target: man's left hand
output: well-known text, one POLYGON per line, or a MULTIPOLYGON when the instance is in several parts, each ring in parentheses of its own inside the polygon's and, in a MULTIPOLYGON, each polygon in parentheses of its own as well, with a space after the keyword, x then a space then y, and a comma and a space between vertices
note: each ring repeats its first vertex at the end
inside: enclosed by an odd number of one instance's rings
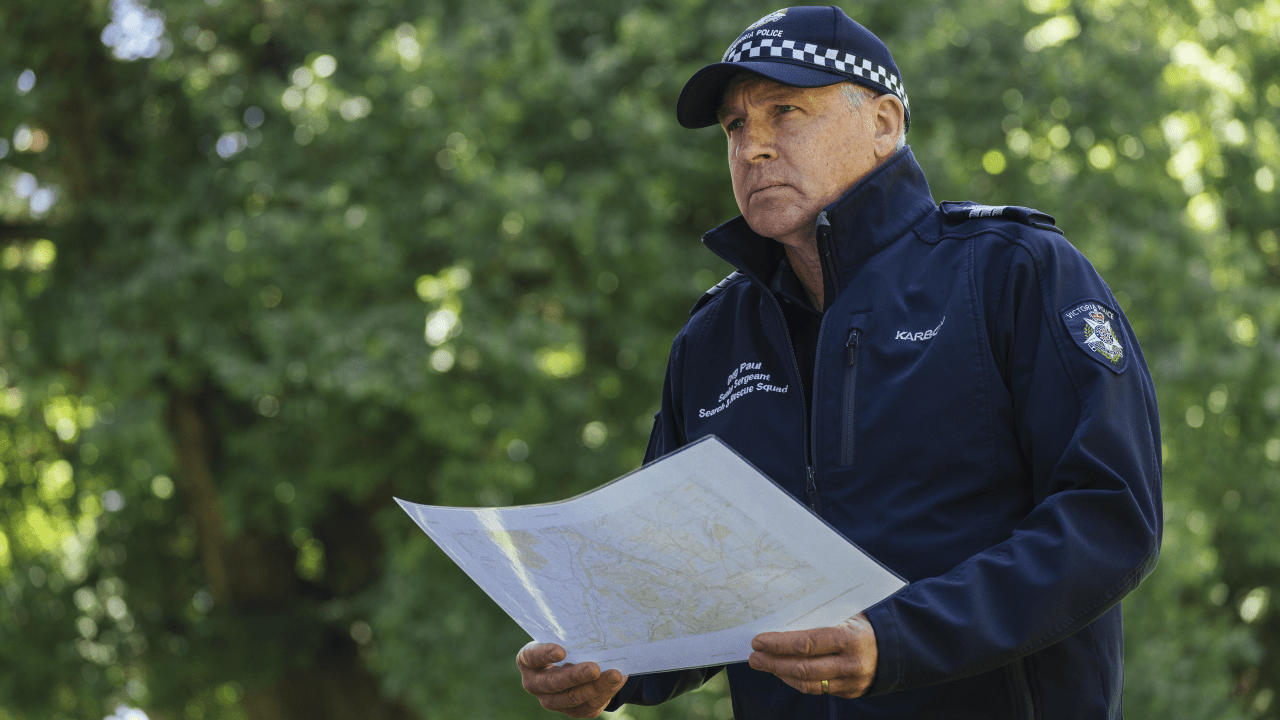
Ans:
POLYGON ((827 680, 826 693, 844 698, 856 698, 865 693, 875 676, 878 654, 874 630, 864 615, 860 613, 836 626, 800 631, 760 633, 752 641, 753 652, 748 661, 751 668, 775 674, 793 688, 808 694, 824 694, 823 680, 827 680))

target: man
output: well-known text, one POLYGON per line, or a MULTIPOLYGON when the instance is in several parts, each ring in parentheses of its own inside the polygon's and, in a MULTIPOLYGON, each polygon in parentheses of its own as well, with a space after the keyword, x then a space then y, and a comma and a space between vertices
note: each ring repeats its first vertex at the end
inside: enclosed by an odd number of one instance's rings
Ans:
MULTIPOLYGON (((879 39, 834 7, 797 7, 772 13, 746 29, 720 62, 695 73, 682 92, 676 114, 684 127, 723 126, 733 187, 742 215, 705 235, 706 246, 740 269, 703 296, 675 341, 646 462, 710 433, 720 437, 856 544, 912 583, 835 628, 758 635, 748 663, 727 666, 735 718, 1118 718, 1121 714, 1122 664, 1120 599, 1155 567, 1161 534, 1160 449, 1155 391, 1131 328, 1105 283, 1044 214, 1022 208, 934 202, 912 152, 899 143, 911 120, 907 95, 895 64, 879 39), (725 376, 748 361, 785 392, 754 392, 720 408, 725 376)), ((550 709, 585 718, 626 703, 655 704, 698 685, 722 668, 702 668, 626 678, 590 663, 556 666, 565 656, 556 644, 529 644, 517 656, 525 687, 550 709)))

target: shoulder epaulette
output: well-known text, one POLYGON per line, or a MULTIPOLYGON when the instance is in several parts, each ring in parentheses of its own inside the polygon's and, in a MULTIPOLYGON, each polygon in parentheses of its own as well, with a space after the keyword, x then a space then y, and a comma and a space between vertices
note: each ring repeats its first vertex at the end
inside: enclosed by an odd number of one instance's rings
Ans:
POLYGON ((977 218, 988 218, 1001 217, 1040 229, 1063 234, 1062 230, 1057 227, 1053 217, 1037 210, 1018 206, 994 206, 982 205, 967 201, 963 202, 943 201, 938 208, 949 222, 958 223, 977 218))
POLYGON ((690 310, 690 315, 694 314, 713 299, 717 295, 729 286, 741 280, 746 279, 746 276, 740 272, 734 271, 704 293, 690 310))

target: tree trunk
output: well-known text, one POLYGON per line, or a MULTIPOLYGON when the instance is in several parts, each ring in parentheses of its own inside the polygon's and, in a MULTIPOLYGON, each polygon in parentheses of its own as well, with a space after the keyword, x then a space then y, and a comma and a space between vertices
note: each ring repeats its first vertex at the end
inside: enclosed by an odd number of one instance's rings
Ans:
MULTIPOLYGON (((287 610, 306 590, 294 569, 296 552, 288 540, 253 530, 228 538, 212 470, 213 442, 196 398, 175 391, 170 397, 169 413, 182 497, 195 526, 200 559, 215 602, 229 605, 232 611, 287 610)), ((310 666, 286 668, 282 674, 246 691, 241 703, 252 720, 411 720, 413 716, 400 702, 381 697, 377 679, 361 663, 358 645, 348 635, 316 629, 325 634, 310 666)), ((353 527, 350 534, 359 538, 373 537, 372 527, 353 527)), ((351 513, 354 523, 368 525, 367 513, 351 513)), ((367 567, 377 564, 366 554, 360 563, 367 567)))

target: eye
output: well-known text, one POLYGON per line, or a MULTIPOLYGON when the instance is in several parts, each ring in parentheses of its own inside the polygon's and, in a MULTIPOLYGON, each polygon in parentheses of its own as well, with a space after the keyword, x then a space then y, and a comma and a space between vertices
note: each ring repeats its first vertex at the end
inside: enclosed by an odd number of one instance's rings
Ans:
POLYGON ((798 108, 797 106, 789 105, 781 105, 777 107, 780 114, 784 114, 789 112, 793 110, 797 110, 798 108))
POLYGON ((741 118, 736 118, 727 121, 724 126, 726 132, 730 132, 733 130, 743 126, 744 122, 741 118))

